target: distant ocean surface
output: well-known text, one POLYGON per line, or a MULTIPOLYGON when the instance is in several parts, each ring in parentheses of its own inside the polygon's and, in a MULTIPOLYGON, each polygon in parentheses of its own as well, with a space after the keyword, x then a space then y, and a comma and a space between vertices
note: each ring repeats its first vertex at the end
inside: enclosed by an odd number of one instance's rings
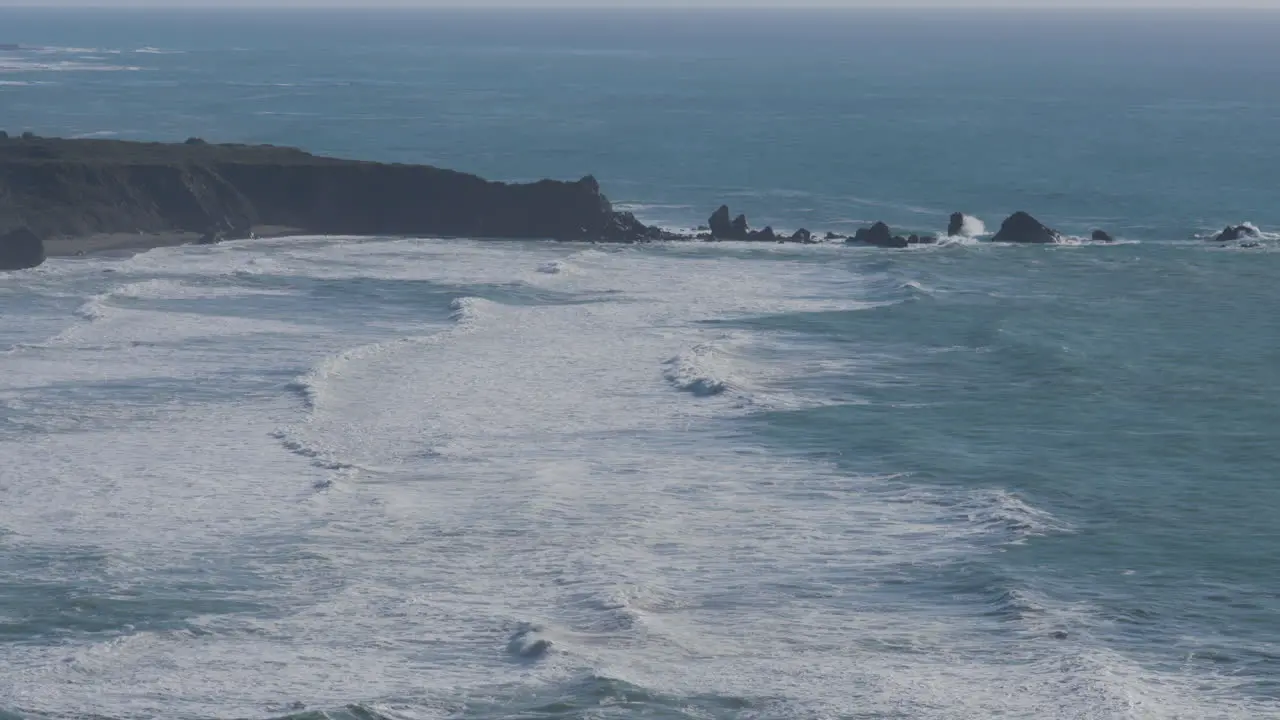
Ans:
POLYGON ((699 12, 133 12, 0 10, 0 84, 0 129, 53 135, 288 144, 347 157, 432 163, 506 180, 595 175, 613 200, 648 222, 691 228, 723 201, 761 227, 846 232, 880 219, 904 231, 941 232, 954 210, 997 224, 1020 209, 1075 237, 1101 226, 1120 243, 1003 247, 977 237, 909 251, 723 243, 613 247, 535 242, 309 237, 52 260, 34 271, 0 274, 0 719, 405 720, 444 718, 1250 719, 1280 717, 1280 49, 1280 14, 699 12), (1245 220, 1263 229, 1260 247, 1218 246, 1203 237, 1245 220))

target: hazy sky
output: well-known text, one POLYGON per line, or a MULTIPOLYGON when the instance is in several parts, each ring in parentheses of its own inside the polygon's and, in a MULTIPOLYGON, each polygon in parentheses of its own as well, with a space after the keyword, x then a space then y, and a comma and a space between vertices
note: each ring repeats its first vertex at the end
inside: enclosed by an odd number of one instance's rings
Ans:
POLYGON ((998 7, 1035 8, 1128 8, 1147 7, 1170 8, 1255 8, 1280 9, 1280 0, 0 0, 0 7, 13 6, 47 7, 60 6, 151 7, 252 7, 275 6, 310 7, 492 7, 496 6, 517 7, 567 6, 598 7, 641 7, 650 6, 687 7, 693 5, 711 7, 793 7, 801 6, 839 7, 998 7))

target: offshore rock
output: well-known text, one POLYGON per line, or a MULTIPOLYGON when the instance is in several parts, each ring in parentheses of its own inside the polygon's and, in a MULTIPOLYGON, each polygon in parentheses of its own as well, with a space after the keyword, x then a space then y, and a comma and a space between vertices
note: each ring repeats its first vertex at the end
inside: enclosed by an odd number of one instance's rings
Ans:
POLYGON ((869 228, 859 229, 852 238, 848 239, 846 243, 853 243, 866 244, 878 247, 891 248, 906 248, 909 244, 908 239, 900 236, 894 236, 888 226, 882 222, 878 222, 869 228))
POLYGON ((1108 233, 1099 229, 1095 229, 1091 235, 1091 239, 1093 242, 1106 243, 1110 243, 1114 242, 1114 238, 1108 233))
POLYGON ((1228 226, 1221 232, 1216 235, 1213 240, 1219 242, 1232 242, 1248 238, 1259 238, 1259 231, 1254 227, 1247 224, 1232 226, 1228 226))
POLYGON ((711 236, 718 240, 748 240, 750 234, 745 215, 739 215, 730 221, 730 211, 727 205, 721 205, 708 220, 711 236))
POLYGON ((42 239, 28 228, 24 227, 19 228, 0 234, 0 270, 14 270, 25 269, 38 266, 45 261, 45 249, 42 239))
POLYGON ((571 182, 550 180, 521 184, 490 182, 474 175, 422 165, 387 164, 316 156, 295 148, 205 143, 148 143, 93 139, 33 138, 0 140, 0 228, 25 227, 38 238, 79 237, 100 233, 194 233, 212 242, 249 237, 251 227, 262 225, 289 228, 308 234, 552 239, 633 242, 650 237, 651 230, 628 213, 615 212, 593 176, 571 182))
POLYGON ((1019 211, 1004 221, 999 232, 992 238, 992 242, 998 242, 1032 244, 1049 244, 1061 242, 1062 238, 1061 234, 1041 223, 1027 213, 1019 211))
POLYGON ((948 223, 947 234, 948 237, 958 237, 963 235, 965 216, 963 213, 956 212, 951 215, 948 223))

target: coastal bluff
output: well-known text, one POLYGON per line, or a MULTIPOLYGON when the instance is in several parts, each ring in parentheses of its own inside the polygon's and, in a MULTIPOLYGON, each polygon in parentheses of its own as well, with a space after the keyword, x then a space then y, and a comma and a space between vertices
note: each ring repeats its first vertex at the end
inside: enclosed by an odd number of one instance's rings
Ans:
MULTIPOLYGON (((616 212, 591 176, 575 181, 542 180, 530 183, 492 182, 470 174, 423 165, 391 164, 318 156, 296 148, 265 145, 213 144, 194 138, 182 143, 149 143, 114 140, 0 136, 0 270, 30 267, 44 260, 43 248, 32 249, 31 237, 71 250, 79 239, 120 233, 155 238, 180 236, 204 242, 250 237, 256 228, 274 228, 273 233, 547 239, 635 242, 655 232, 626 212, 616 212)), ((169 244, 158 239, 153 243, 138 240, 133 247, 169 244)))

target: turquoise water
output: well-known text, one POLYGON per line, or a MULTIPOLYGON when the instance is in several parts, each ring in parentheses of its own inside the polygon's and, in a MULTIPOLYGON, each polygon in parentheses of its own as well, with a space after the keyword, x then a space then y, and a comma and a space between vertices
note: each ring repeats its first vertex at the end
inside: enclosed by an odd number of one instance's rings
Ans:
POLYGON ((23 717, 430 717, 1251 718, 1280 716, 1280 491, 1277 454, 1276 179, 1280 15, 852 14, 93 13, 0 11, 0 39, 26 49, 0 53, 0 127, 48 134, 283 143, 353 157, 430 162, 504 179, 596 175, 612 198, 652 223, 692 227, 721 202, 775 227, 846 231, 875 220, 936 233, 958 209, 994 225, 1020 208, 1075 236, 1103 226, 1123 240, 1115 246, 1003 247, 977 239, 909 251, 727 244, 600 248, 540 243, 310 238, 64 260, 0 278, 0 676, 0 712, 23 717), (1243 220, 1263 228, 1261 248, 1217 247, 1202 236, 1243 220))

